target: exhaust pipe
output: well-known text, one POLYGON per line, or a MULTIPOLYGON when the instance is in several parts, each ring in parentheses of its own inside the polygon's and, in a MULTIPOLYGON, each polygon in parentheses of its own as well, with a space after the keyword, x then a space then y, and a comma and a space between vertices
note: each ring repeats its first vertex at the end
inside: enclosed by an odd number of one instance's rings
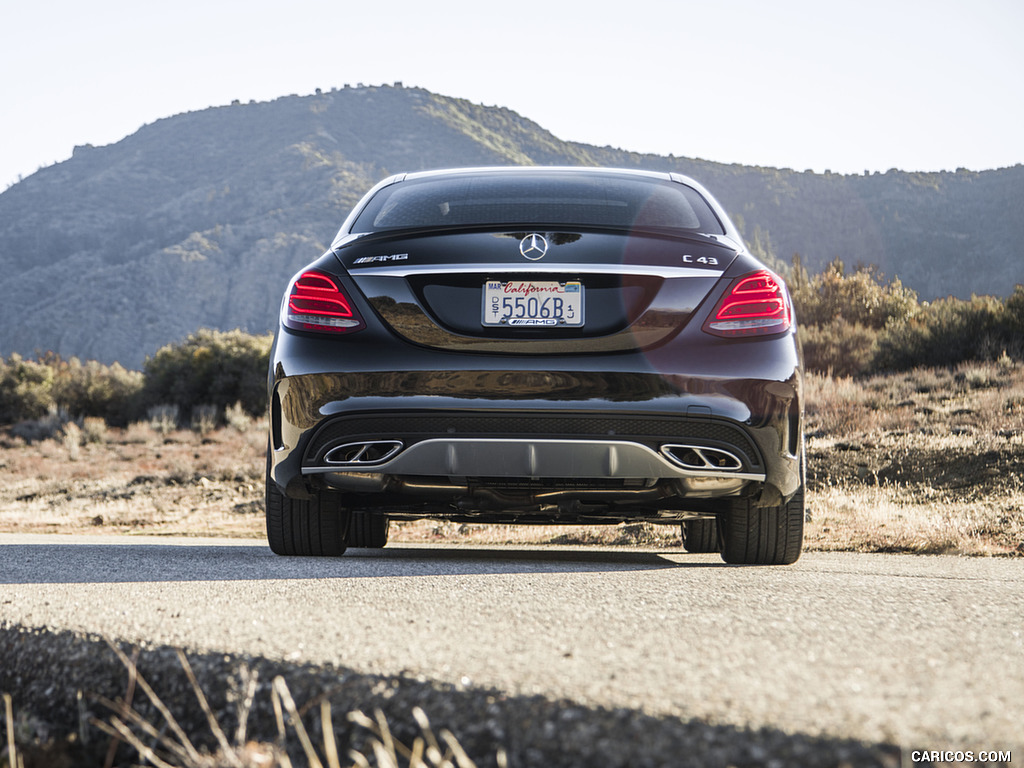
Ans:
POLYGON ((743 467, 743 461, 732 453, 723 449, 700 446, 672 444, 661 445, 661 453, 672 462, 686 469, 693 470, 710 470, 720 472, 740 471, 743 467))
POLYGON ((397 440, 386 440, 382 441, 370 441, 349 443, 330 449, 325 455, 323 460, 328 464, 336 466, 365 466, 383 463, 397 455, 404 447, 402 442, 397 440))

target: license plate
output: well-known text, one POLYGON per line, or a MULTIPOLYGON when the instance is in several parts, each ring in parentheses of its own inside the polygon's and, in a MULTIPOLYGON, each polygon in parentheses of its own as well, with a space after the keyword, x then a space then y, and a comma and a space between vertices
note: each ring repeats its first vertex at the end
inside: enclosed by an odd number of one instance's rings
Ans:
POLYGON ((564 282, 550 281, 487 281, 483 286, 482 325, 487 326, 584 326, 583 302, 583 285, 577 281, 564 282))

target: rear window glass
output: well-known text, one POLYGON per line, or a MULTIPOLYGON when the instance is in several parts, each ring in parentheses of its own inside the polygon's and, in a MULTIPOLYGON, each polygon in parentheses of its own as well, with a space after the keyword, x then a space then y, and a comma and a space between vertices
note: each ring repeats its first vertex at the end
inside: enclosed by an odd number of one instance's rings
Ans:
POLYGON ((394 230, 488 225, 538 227, 594 226, 627 229, 635 228, 724 234, 721 224, 702 196, 694 189, 678 183, 654 179, 557 173, 524 175, 506 174, 474 174, 456 177, 415 179, 387 186, 374 196, 355 221, 352 231, 361 233, 394 230))

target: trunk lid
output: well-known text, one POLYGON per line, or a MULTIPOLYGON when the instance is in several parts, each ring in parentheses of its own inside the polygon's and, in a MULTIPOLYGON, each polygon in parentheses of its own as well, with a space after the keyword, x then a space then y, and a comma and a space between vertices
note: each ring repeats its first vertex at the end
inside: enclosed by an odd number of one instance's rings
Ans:
POLYGON ((729 238, 714 236, 675 237, 612 231, 481 231, 435 232, 427 233, 359 236, 337 246, 335 253, 373 309, 396 334, 411 342, 438 349, 517 354, 594 353, 640 349, 664 342, 679 332, 737 254, 737 247, 729 238))

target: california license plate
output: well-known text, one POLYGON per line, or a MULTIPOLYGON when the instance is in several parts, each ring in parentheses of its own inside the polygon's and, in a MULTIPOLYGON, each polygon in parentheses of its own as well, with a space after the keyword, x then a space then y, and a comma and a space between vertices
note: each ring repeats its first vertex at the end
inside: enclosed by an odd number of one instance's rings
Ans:
POLYGON ((577 281, 562 282, 552 281, 487 281, 483 287, 482 324, 486 326, 584 326, 583 285, 577 281))

